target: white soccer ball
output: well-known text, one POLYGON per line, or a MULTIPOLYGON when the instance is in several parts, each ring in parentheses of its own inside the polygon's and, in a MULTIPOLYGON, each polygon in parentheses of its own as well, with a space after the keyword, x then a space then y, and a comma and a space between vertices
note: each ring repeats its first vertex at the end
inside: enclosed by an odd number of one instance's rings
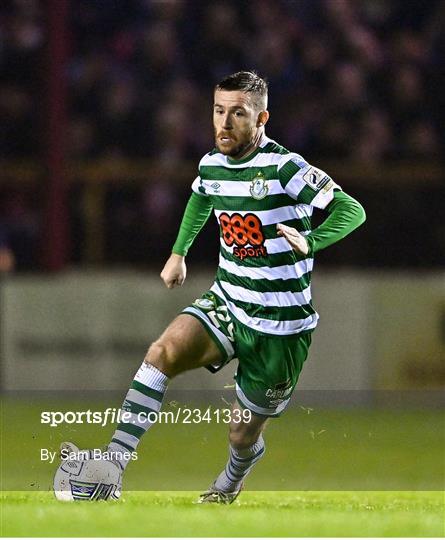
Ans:
POLYGON ((98 458, 100 459, 76 459, 72 460, 68 459, 63 461, 56 472, 54 479, 54 491, 56 499, 63 501, 74 501, 107 500, 109 499, 118 500, 121 494, 121 472, 118 466, 110 461, 98 458))

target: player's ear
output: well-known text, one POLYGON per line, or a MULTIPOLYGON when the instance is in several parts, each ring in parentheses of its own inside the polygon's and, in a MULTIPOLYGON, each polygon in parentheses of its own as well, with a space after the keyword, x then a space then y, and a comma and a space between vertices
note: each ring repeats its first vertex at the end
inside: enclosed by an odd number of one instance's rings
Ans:
POLYGON ((262 111, 258 114, 257 123, 257 127, 259 127, 264 126, 267 122, 269 118, 269 113, 266 109, 266 111, 262 111))

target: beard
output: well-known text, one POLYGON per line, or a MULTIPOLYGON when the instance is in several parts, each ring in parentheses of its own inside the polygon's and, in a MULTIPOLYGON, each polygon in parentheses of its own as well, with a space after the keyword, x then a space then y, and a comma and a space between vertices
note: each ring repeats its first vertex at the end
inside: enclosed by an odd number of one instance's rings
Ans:
POLYGON ((220 145, 216 141, 216 145, 219 151, 224 155, 235 158, 238 156, 242 156, 246 151, 252 144, 251 140, 240 144, 231 148, 230 149, 218 146, 220 145))
POLYGON ((218 136, 215 133, 215 144, 218 150, 224 155, 234 158, 240 157, 244 155, 254 143, 254 139, 253 130, 249 135, 244 141, 237 144, 229 148, 219 144, 218 136))

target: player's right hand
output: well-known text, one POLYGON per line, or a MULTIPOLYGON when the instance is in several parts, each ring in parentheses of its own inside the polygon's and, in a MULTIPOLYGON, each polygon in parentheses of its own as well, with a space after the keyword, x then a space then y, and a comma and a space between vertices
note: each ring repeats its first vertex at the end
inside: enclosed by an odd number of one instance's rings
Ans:
POLYGON ((277 234, 285 238, 296 252, 303 255, 308 255, 309 251, 309 245, 305 237, 299 233, 296 229, 285 225, 278 222, 277 227, 277 234))
POLYGON ((186 276, 186 270, 185 257, 174 253, 173 252, 165 264, 160 276, 167 288, 171 289, 177 286, 182 286, 185 280, 186 276))

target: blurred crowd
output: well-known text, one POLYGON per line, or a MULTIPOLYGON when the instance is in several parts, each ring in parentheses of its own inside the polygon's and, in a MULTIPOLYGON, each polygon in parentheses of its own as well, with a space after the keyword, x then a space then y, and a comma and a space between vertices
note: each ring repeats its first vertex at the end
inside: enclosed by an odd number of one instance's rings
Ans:
MULTIPOLYGON (((437 115, 442 98, 439 86, 443 60, 443 39, 438 28, 445 22, 443 1, 395 0, 247 0, 242 1, 166 0, 78 0, 72 2, 69 25, 70 58, 67 73, 70 99, 69 148, 73 157, 93 157, 112 154, 146 157, 163 155, 167 159, 197 158, 207 151, 211 142, 210 107, 213 85, 227 73, 251 67, 266 76, 270 84, 271 133, 284 144, 306 154, 348 158, 375 163, 387 158, 430 158, 439 155, 441 118, 437 115)), ((46 31, 42 3, 38 0, 4 0, 0 9, 0 94, 2 130, 1 156, 5 157, 28 156, 39 152, 41 116, 43 51, 46 31)))
MULTIPOLYGON (((445 21, 445 2, 438 0, 72 0, 69 21, 69 60, 66 71, 69 99, 68 142, 69 158, 78 159, 109 157, 152 158, 171 165, 185 160, 198 160, 212 145, 211 111, 212 87, 226 74, 246 68, 255 69, 269 80, 271 118, 267 134, 311 160, 334 159, 377 165, 387 160, 437 160, 443 146, 443 76, 444 36, 439 32, 445 21)), ((0 8, 0 159, 35 158, 41 156, 45 130, 45 79, 47 27, 42 0, 2 0, 0 8)))

